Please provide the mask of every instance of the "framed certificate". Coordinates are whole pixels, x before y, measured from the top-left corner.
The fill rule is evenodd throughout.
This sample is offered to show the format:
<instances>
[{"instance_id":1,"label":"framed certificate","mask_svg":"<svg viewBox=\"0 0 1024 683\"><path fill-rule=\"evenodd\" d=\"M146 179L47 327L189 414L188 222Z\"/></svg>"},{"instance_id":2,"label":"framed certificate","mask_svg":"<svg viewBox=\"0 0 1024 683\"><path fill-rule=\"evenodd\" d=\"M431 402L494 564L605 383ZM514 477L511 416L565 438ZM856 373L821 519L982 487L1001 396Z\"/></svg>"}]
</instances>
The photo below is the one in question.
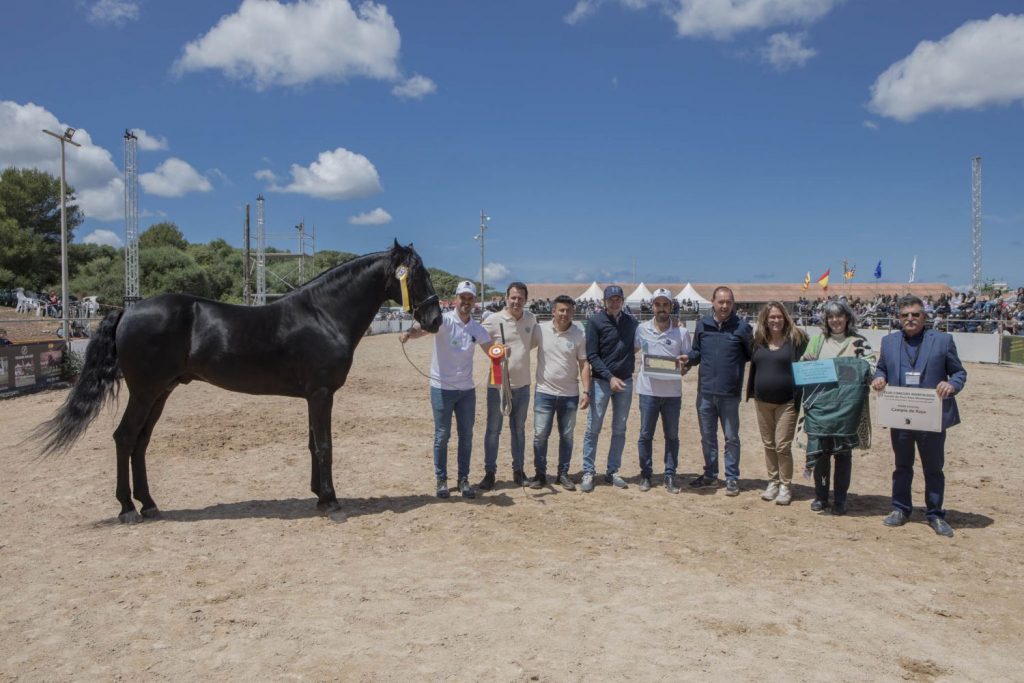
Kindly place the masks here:
<instances>
[{"instance_id":1,"label":"framed certificate","mask_svg":"<svg viewBox=\"0 0 1024 683\"><path fill-rule=\"evenodd\" d=\"M838 380L835 363L832 359L822 360L796 362L792 364L795 384L800 386L810 384L830 383Z\"/></svg>"},{"instance_id":2,"label":"framed certificate","mask_svg":"<svg viewBox=\"0 0 1024 683\"><path fill-rule=\"evenodd\" d=\"M935 432L942 432L942 401L934 388L920 388L887 386L877 397L877 421L880 426L900 429Z\"/></svg>"},{"instance_id":3,"label":"framed certificate","mask_svg":"<svg viewBox=\"0 0 1024 683\"><path fill-rule=\"evenodd\" d=\"M644 373L653 378L664 379L678 379L680 376L680 370L677 364L677 359L672 356L665 356L649 354L642 355L642 366Z\"/></svg>"}]
</instances>

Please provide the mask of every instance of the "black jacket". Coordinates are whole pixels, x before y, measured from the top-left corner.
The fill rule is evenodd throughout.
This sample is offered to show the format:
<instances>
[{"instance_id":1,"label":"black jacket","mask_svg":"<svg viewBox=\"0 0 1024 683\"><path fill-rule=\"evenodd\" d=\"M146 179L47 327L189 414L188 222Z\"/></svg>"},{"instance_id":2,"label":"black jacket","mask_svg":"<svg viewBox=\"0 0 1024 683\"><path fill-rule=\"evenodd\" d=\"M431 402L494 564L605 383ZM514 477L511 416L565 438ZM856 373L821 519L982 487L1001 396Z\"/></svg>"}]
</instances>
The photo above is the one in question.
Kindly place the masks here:
<instances>
[{"instance_id":1,"label":"black jacket","mask_svg":"<svg viewBox=\"0 0 1024 683\"><path fill-rule=\"evenodd\" d=\"M623 311L616 322L605 311L594 314L588 321L586 329L586 345L587 355L593 377L608 381L614 376L626 381L632 377L635 366L635 354L634 347L635 335L638 324L637 320Z\"/></svg>"},{"instance_id":2,"label":"black jacket","mask_svg":"<svg viewBox=\"0 0 1024 683\"><path fill-rule=\"evenodd\" d=\"M691 352L689 356L689 366L700 365L698 384L698 391L703 394L716 395L741 396L744 368L751 355L752 327L734 313L720 325L711 314L698 321Z\"/></svg>"}]
</instances>

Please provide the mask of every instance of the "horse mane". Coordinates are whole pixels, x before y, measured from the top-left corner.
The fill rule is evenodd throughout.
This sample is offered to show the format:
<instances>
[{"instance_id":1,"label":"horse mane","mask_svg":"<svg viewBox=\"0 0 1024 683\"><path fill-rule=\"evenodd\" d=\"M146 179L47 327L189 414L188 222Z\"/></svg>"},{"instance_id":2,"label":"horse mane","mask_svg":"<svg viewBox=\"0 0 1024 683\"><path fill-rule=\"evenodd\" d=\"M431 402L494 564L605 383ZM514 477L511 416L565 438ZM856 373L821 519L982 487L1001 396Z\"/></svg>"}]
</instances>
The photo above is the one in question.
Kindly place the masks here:
<instances>
[{"instance_id":1,"label":"horse mane","mask_svg":"<svg viewBox=\"0 0 1024 683\"><path fill-rule=\"evenodd\" d=\"M391 278L403 257L415 253L410 247L403 247L396 242L395 246L386 250L365 254L325 270L305 283L282 296L278 300L284 300L303 291L317 288L339 278L345 278L354 279L372 267L378 264L383 257L388 259L385 271L385 278Z\"/></svg>"}]
</instances>

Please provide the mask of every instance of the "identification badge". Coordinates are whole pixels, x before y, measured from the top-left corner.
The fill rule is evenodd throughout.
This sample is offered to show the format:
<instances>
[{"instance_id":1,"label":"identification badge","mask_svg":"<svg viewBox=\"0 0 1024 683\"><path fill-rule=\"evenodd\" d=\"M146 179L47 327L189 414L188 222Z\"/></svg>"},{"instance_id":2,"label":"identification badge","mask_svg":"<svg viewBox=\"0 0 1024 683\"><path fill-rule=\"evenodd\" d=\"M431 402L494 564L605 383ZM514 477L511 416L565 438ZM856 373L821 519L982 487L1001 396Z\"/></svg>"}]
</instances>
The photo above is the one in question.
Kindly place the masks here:
<instances>
[{"instance_id":1,"label":"identification badge","mask_svg":"<svg viewBox=\"0 0 1024 683\"><path fill-rule=\"evenodd\" d=\"M920 386L921 380L921 373L919 372L907 371L905 374L905 386L911 387Z\"/></svg>"}]
</instances>

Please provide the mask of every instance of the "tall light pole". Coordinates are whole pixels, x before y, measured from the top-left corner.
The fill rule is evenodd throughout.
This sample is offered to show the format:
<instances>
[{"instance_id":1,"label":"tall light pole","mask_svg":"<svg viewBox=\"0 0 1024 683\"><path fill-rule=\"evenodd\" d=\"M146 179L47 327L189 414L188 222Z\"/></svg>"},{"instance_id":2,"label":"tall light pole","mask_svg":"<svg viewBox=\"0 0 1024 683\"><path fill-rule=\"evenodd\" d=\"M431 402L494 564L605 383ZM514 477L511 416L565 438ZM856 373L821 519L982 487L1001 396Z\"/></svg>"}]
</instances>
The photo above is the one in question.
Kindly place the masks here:
<instances>
[{"instance_id":1,"label":"tall light pole","mask_svg":"<svg viewBox=\"0 0 1024 683\"><path fill-rule=\"evenodd\" d=\"M491 218L481 209L480 218L480 233L473 238L480 241L480 282L479 299L481 303L481 309L484 304L485 264L485 253L484 248L485 236L485 232L487 228L487 222Z\"/></svg>"},{"instance_id":2,"label":"tall light pole","mask_svg":"<svg viewBox=\"0 0 1024 683\"><path fill-rule=\"evenodd\" d=\"M59 140L60 144L61 181L60 195L61 215L61 277L62 299L62 335L70 350L68 271L66 214L65 142L79 148L81 145L71 140L77 129L68 127L62 135L43 129L43 132Z\"/></svg>"}]
</instances>

